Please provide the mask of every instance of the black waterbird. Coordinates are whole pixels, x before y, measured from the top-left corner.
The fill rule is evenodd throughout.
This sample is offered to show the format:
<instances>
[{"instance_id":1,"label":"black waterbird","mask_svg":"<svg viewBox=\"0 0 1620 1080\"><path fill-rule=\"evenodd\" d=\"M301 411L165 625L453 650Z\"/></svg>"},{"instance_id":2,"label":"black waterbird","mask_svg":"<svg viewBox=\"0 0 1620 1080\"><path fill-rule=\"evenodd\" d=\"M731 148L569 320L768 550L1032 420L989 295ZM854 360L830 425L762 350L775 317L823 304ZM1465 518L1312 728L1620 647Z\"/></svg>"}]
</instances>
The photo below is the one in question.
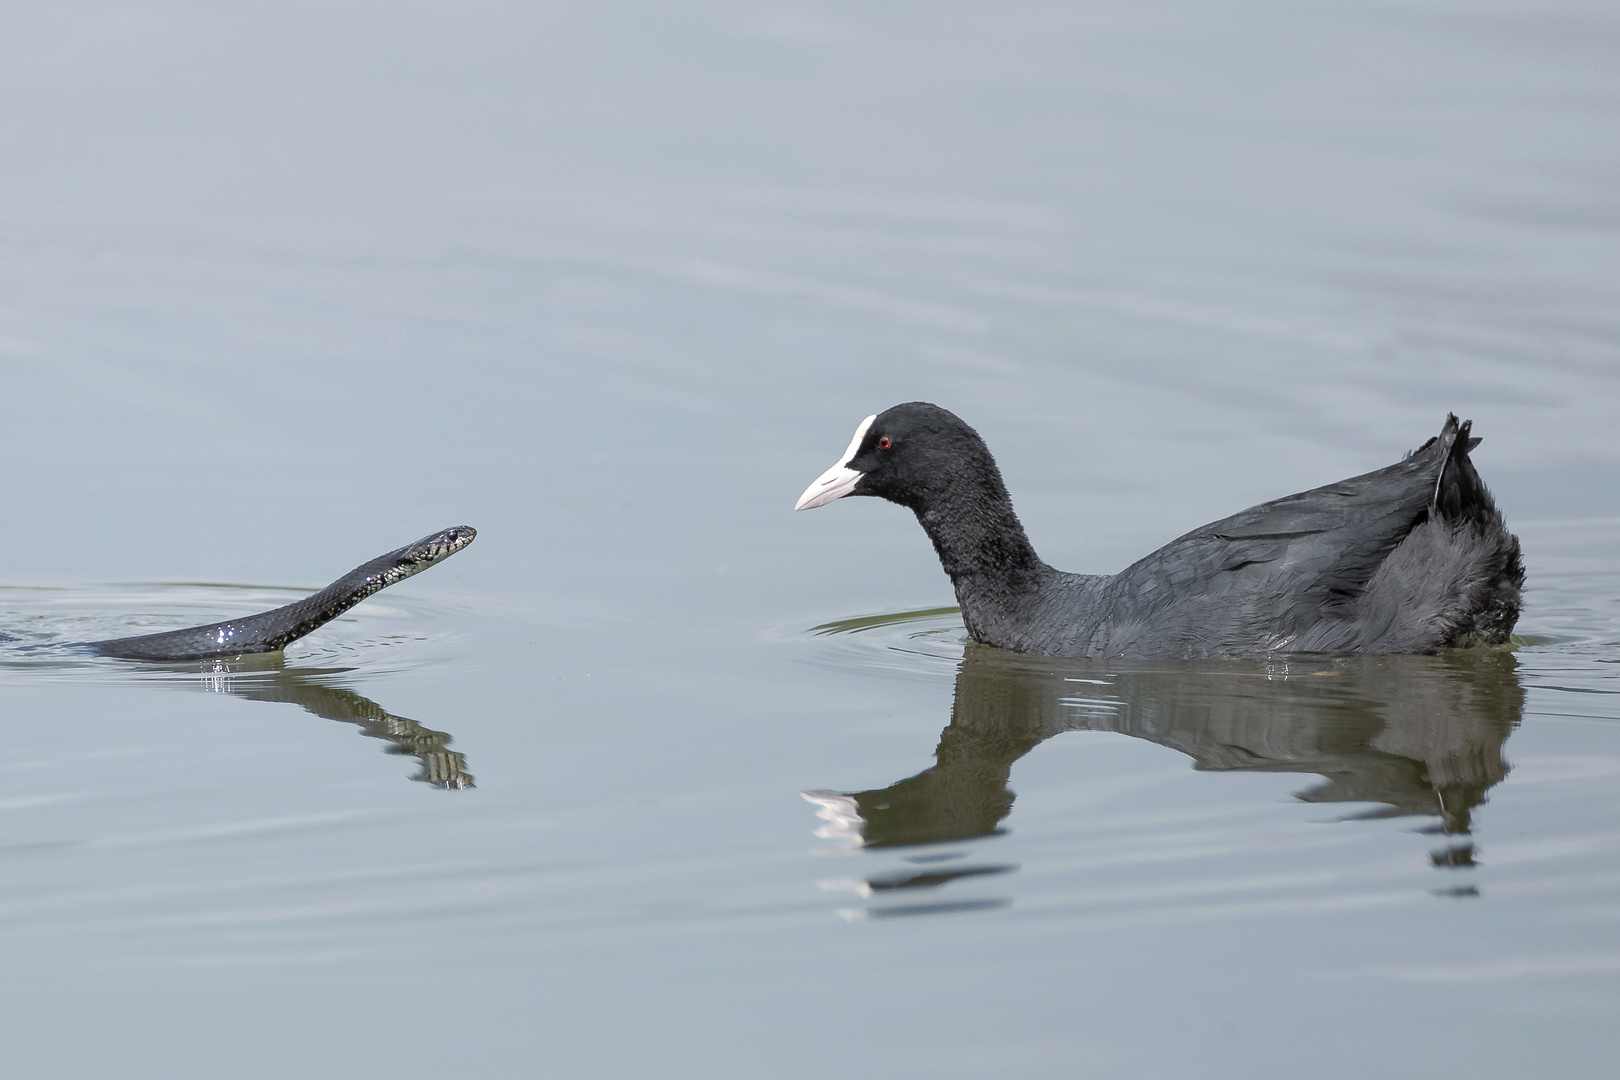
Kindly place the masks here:
<instances>
[{"instance_id":1,"label":"black waterbird","mask_svg":"<svg viewBox=\"0 0 1620 1080\"><path fill-rule=\"evenodd\" d=\"M912 401L863 420L844 456L807 489L795 509L813 509L846 495L876 495L911 509L927 532L954 587L967 629L974 640L1018 652L1057 656L1151 659L1247 656L1285 652L1432 653L1444 648L1506 643L1519 613L1523 571L1519 547L1470 461L1470 425L1449 414L1440 433L1392 466L1253 507L1189 532L1113 576L1059 572L1039 559L1021 526L993 457L978 433L947 409Z\"/></svg>"}]
</instances>

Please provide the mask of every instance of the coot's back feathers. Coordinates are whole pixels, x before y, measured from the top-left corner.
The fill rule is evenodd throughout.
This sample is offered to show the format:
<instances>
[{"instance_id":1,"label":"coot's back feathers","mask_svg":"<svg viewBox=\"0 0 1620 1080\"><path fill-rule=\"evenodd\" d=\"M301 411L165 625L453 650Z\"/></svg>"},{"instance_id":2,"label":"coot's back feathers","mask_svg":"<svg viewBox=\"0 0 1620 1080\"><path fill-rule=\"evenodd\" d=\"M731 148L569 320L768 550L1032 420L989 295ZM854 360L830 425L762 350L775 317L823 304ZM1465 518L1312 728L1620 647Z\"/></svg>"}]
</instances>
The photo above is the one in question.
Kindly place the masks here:
<instances>
[{"instance_id":1,"label":"coot's back feathers","mask_svg":"<svg viewBox=\"0 0 1620 1080\"><path fill-rule=\"evenodd\" d=\"M1518 614L1523 573L1518 546L1469 460L1469 426L1449 415L1440 435L1385 469L1269 502L1191 531L1112 577L1058 572L1040 561L1027 540L993 461L978 434L947 410L918 401L896 407L866 422L857 445L807 492L800 506L818 505L844 494L876 494L914 509L953 581L969 632L981 642L1019 651L1051 655L1146 658L1236 656L1282 651L1431 652L1447 647L1506 641Z\"/></svg>"}]
</instances>

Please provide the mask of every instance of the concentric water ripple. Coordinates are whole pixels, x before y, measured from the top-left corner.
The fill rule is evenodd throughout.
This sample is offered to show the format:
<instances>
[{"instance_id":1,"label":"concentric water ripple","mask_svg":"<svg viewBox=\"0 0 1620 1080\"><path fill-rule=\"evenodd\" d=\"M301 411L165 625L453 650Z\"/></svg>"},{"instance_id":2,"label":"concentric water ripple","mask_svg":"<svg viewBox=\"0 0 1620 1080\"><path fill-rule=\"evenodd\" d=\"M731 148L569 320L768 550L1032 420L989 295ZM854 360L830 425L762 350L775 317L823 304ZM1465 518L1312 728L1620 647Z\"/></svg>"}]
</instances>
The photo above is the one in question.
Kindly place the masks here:
<instances>
[{"instance_id":1,"label":"concentric water ripple","mask_svg":"<svg viewBox=\"0 0 1620 1080\"><path fill-rule=\"evenodd\" d=\"M848 617L805 628L799 626L785 636L814 638L815 648L807 651L807 658L814 665L843 670L857 668L931 679L950 676L962 658L969 639L957 606L897 611Z\"/></svg>"},{"instance_id":2,"label":"concentric water ripple","mask_svg":"<svg viewBox=\"0 0 1620 1080\"><path fill-rule=\"evenodd\" d=\"M291 603L315 590L269 586L204 583L141 583L58 587L0 587L0 678L61 679L110 683L218 679L289 666L309 674L380 676L420 670L443 661L445 643L461 636L455 628L468 610L413 597L371 598L291 646L282 654L260 654L225 660L137 663L97 656L75 646L82 642L161 632L249 615Z\"/></svg>"}]
</instances>

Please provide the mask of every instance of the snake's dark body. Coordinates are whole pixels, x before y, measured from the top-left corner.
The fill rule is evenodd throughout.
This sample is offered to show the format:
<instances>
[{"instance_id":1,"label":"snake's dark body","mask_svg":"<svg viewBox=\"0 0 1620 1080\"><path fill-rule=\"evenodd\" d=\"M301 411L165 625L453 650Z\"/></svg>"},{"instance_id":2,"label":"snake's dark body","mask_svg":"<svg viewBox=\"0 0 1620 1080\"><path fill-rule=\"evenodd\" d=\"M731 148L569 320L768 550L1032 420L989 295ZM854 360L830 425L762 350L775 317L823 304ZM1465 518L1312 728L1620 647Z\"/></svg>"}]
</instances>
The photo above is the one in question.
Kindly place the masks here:
<instances>
[{"instance_id":1,"label":"snake's dark body","mask_svg":"<svg viewBox=\"0 0 1620 1080\"><path fill-rule=\"evenodd\" d=\"M452 527L364 563L325 588L300 601L262 613L201 626L139 636L89 642L85 646L107 657L143 660L202 660L276 651L306 635L378 591L433 566L468 545L477 534L470 526Z\"/></svg>"}]
</instances>

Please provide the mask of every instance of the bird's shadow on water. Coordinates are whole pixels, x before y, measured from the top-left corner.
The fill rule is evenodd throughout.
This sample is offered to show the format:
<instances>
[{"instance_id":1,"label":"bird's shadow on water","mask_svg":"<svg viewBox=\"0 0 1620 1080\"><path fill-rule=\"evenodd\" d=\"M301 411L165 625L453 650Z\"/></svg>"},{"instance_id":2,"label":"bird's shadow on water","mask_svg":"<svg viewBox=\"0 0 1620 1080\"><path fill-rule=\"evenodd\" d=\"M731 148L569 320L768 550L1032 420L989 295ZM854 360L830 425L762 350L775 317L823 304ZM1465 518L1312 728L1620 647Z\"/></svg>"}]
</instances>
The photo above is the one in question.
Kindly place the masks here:
<instances>
[{"instance_id":1,"label":"bird's shadow on water","mask_svg":"<svg viewBox=\"0 0 1620 1080\"><path fill-rule=\"evenodd\" d=\"M839 835L871 850L962 842L999 833L1014 804L1009 779L1014 762L1055 734L1078 731L1111 731L1167 746L1191 757L1197 770L1315 773L1322 781L1296 793L1303 802L1381 804L1346 815L1345 819L1430 815L1436 824L1424 830L1446 839L1430 856L1436 869L1473 867L1472 814L1491 788L1508 774L1502 746L1521 720L1525 698L1512 653L1501 648L1453 651L1436 656L1306 656L1256 663L1106 663L1023 656L969 642L958 671L951 720L942 732L932 767L881 789L849 793L826 790L803 793L828 823L821 835ZM867 880L862 893L937 886L959 878L1009 872L1014 866L964 865ZM1452 881L1436 895L1475 896L1475 885ZM917 913L951 909L949 905L918 905ZM926 852L913 852L911 862L930 862Z\"/></svg>"}]
</instances>

